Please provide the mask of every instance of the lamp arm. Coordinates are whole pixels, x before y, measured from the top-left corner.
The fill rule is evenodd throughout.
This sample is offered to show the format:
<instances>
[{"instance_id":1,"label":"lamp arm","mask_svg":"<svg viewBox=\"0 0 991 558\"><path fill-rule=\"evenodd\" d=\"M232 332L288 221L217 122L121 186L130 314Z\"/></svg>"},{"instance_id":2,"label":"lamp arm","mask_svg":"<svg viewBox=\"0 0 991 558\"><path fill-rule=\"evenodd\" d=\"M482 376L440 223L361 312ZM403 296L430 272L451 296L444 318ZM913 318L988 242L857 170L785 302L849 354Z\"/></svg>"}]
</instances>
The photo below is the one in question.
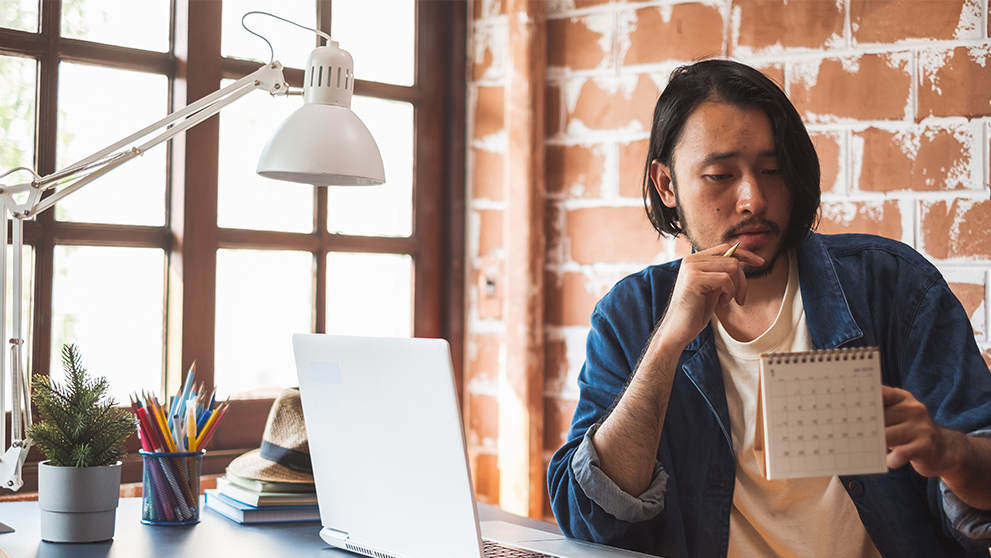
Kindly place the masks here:
<instances>
[{"instance_id":1,"label":"lamp arm","mask_svg":"<svg viewBox=\"0 0 991 558\"><path fill-rule=\"evenodd\" d=\"M78 189L142 154L149 149L208 119L230 104L256 89L266 90L273 95L287 95L289 91L281 63L274 61L229 85L192 103L187 106L58 172L43 177L29 169L15 169L0 175L0 180L17 170L26 170L33 175L32 181L10 185L0 184L0 243L0 295L6 292L7 259L6 255L8 210L12 218L13 330L9 339L12 413L10 439L6 440L6 430L0 427L0 487L17 491L23 484L21 472L30 444L26 431L31 426L29 376L23 368L22 286L23 221L49 208ZM0 350L0 412L4 401L7 376L3 355ZM5 320L0 319L0 339L7 339ZM7 300L5 294L0 299L0 316L5 315ZM42 199L42 194L68 181L72 182ZM151 136L141 145L128 147Z\"/></svg>"},{"instance_id":2,"label":"lamp arm","mask_svg":"<svg viewBox=\"0 0 991 558\"><path fill-rule=\"evenodd\" d=\"M68 195L131 159L212 117L227 106L256 89L262 89L273 95L287 95L289 88L284 77L282 64L277 61L259 67L256 71L217 91L198 100L175 112L57 172L42 177L36 176L32 181L13 185L0 185L0 196L13 214L23 213L25 217L30 217L47 209ZM82 173L87 173L67 186L42 200L31 192L41 193L50 190ZM27 192L29 196L26 202L17 203L12 197ZM139 145L133 145L159 131L156 135Z\"/></svg>"}]
</instances>

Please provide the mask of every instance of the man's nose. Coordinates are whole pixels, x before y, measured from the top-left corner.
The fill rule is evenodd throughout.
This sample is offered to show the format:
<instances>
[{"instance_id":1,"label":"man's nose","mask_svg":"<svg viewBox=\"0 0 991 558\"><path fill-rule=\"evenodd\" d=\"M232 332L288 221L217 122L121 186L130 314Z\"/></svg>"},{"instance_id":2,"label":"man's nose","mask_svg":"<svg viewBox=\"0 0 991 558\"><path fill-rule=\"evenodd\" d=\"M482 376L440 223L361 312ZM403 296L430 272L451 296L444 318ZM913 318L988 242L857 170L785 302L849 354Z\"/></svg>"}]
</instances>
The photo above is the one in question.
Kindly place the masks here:
<instances>
[{"instance_id":1,"label":"man's nose","mask_svg":"<svg viewBox=\"0 0 991 558\"><path fill-rule=\"evenodd\" d=\"M761 186L757 175L752 173L745 173L742 177L737 186L737 211L740 213L748 212L755 215L763 214L767 207L767 201Z\"/></svg>"}]
</instances>

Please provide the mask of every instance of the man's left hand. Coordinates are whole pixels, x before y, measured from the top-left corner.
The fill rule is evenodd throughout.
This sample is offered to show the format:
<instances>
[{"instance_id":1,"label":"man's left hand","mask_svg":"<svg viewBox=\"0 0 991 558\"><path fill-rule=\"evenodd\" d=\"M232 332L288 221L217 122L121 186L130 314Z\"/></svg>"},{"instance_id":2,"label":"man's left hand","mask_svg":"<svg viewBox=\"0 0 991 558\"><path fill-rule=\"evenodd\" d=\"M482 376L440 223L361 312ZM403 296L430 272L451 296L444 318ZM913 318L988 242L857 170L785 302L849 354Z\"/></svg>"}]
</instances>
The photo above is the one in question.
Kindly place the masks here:
<instances>
[{"instance_id":1,"label":"man's left hand","mask_svg":"<svg viewBox=\"0 0 991 558\"><path fill-rule=\"evenodd\" d=\"M888 468L895 469L909 463L920 474L927 477L939 476L948 487L963 501L973 507L985 510L991 509L991 485L986 479L991 478L991 439L974 437L935 425L925 406L906 390L882 385L886 444L889 451L886 459Z\"/></svg>"},{"instance_id":2,"label":"man's left hand","mask_svg":"<svg viewBox=\"0 0 991 558\"><path fill-rule=\"evenodd\" d=\"M939 427L933 422L925 406L906 390L882 385L882 394L884 410L886 447L890 450L887 456L887 466L893 470L910 462L917 472L928 477L937 476L959 463L957 456L952 455L954 433Z\"/></svg>"}]
</instances>

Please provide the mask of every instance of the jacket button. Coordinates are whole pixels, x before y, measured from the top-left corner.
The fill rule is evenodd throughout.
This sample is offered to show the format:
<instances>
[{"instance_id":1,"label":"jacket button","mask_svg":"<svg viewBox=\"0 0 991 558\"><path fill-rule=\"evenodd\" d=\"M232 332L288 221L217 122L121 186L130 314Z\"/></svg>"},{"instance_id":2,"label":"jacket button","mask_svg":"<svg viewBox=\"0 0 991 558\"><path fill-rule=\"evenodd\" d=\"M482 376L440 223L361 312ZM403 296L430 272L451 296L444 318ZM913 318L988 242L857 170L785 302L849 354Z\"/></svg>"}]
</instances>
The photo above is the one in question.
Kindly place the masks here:
<instances>
[{"instance_id":1,"label":"jacket button","mask_svg":"<svg viewBox=\"0 0 991 558\"><path fill-rule=\"evenodd\" d=\"M854 480L848 483L847 487L848 491L852 497L859 497L863 495L864 491L864 487L862 483L858 481Z\"/></svg>"}]
</instances>

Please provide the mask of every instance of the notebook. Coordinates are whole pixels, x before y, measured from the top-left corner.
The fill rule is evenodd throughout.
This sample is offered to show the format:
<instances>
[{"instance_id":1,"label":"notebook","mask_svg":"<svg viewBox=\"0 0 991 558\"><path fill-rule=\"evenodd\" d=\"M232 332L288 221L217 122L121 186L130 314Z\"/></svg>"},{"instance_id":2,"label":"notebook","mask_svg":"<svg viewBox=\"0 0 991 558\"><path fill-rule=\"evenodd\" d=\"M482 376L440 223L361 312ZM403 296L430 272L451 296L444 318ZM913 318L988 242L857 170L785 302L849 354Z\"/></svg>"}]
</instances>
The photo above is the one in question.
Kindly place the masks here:
<instances>
[{"instance_id":1,"label":"notebook","mask_svg":"<svg viewBox=\"0 0 991 558\"><path fill-rule=\"evenodd\" d=\"M644 555L568 539L561 535L501 522L479 522L469 472L469 466L448 343L441 339L349 337L320 334L293 335L294 352L322 525L320 536L332 546L375 558L482 558L484 537L518 548L565 558L631 557Z\"/></svg>"},{"instance_id":2,"label":"notebook","mask_svg":"<svg viewBox=\"0 0 991 558\"><path fill-rule=\"evenodd\" d=\"M755 450L758 463L767 479L883 473L887 473L880 363L878 348L870 347L761 355Z\"/></svg>"}]
</instances>

